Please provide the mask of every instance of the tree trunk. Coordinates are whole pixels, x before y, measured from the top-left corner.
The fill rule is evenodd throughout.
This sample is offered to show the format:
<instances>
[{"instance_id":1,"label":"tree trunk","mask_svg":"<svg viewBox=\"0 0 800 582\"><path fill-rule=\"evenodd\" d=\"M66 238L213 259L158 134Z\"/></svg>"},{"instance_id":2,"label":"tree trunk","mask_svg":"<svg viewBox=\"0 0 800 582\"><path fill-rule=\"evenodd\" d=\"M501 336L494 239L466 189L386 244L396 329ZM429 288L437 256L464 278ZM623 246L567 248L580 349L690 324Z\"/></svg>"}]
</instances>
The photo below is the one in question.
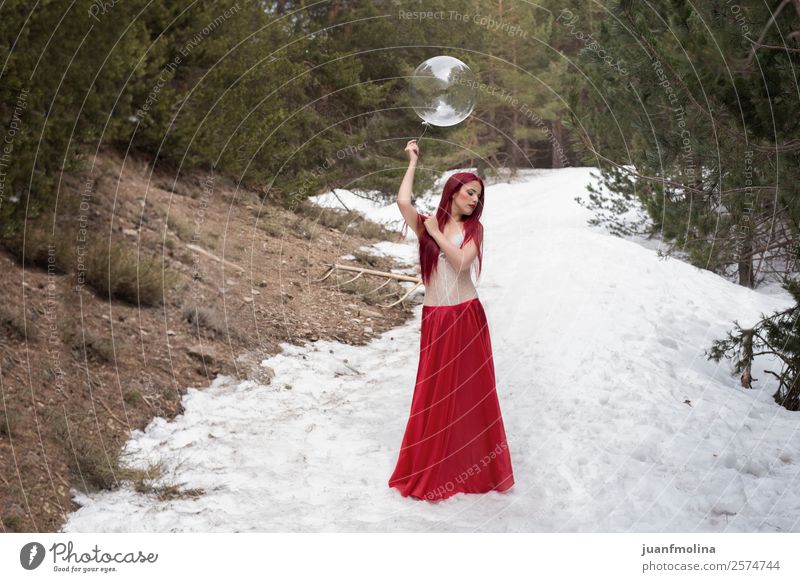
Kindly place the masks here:
<instances>
[{"instance_id":1,"label":"tree trunk","mask_svg":"<svg viewBox=\"0 0 800 582\"><path fill-rule=\"evenodd\" d=\"M562 142L564 133L562 124L559 120L555 120L552 124L552 130L551 128L554 143L551 144L552 148L551 167L555 169L564 167L562 159L562 154L564 154Z\"/></svg>"},{"instance_id":2,"label":"tree trunk","mask_svg":"<svg viewBox=\"0 0 800 582\"><path fill-rule=\"evenodd\" d=\"M739 284L750 288L754 288L754 278L752 253L753 241L749 236L742 251L743 258L740 258L738 262L738 270Z\"/></svg>"}]
</instances>

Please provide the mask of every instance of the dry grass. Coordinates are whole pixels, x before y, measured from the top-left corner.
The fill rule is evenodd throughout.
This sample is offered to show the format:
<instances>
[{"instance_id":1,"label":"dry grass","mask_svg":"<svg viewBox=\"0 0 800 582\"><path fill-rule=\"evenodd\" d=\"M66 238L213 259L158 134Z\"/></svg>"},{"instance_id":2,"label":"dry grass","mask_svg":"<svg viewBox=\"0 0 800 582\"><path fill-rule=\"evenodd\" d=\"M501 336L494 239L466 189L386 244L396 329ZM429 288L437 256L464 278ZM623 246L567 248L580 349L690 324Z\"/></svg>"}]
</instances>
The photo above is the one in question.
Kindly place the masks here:
<instances>
[{"instance_id":1,"label":"dry grass","mask_svg":"<svg viewBox=\"0 0 800 582\"><path fill-rule=\"evenodd\" d=\"M397 283L391 282L376 292L376 288L384 281L371 277L362 277L354 281L339 285L335 287L337 291L354 295L369 305L378 306L387 303L392 297L396 297L397 292L403 290ZM347 274L349 279L353 274Z\"/></svg>"},{"instance_id":2,"label":"dry grass","mask_svg":"<svg viewBox=\"0 0 800 582\"><path fill-rule=\"evenodd\" d=\"M65 417L60 414L51 414L47 425L52 430L55 437L67 447L66 456L74 476L73 482L80 485L87 491L117 489L124 481L136 483L160 477L163 473L163 468L157 464L152 464L143 470L125 466L122 462L123 458L121 443L112 443L99 438L90 426L77 426L71 423L68 428Z\"/></svg>"},{"instance_id":3,"label":"dry grass","mask_svg":"<svg viewBox=\"0 0 800 582\"><path fill-rule=\"evenodd\" d=\"M154 481L163 479L165 472L164 466L161 462L153 463L142 469L129 467L123 463L124 457L120 443L110 443L97 438L89 427L78 428L72 425L68 431L64 417L60 415L51 416L48 426L52 427L56 437L69 448L66 458L70 459L70 468L74 475L73 482L82 486L87 492L98 490L115 490L125 483L130 483L137 492L157 495L160 500L166 500L180 498L195 498L204 493L203 489L181 489L175 484L153 485Z\"/></svg>"},{"instance_id":4,"label":"dry grass","mask_svg":"<svg viewBox=\"0 0 800 582\"><path fill-rule=\"evenodd\" d=\"M140 391L136 389L130 389L123 394L123 399L125 403L131 405L135 405L143 401L142 395Z\"/></svg>"},{"instance_id":5,"label":"dry grass","mask_svg":"<svg viewBox=\"0 0 800 582\"><path fill-rule=\"evenodd\" d=\"M314 232L316 225L301 215L294 218L293 222L288 225L288 231L295 236L307 240L313 240L315 235Z\"/></svg>"},{"instance_id":6,"label":"dry grass","mask_svg":"<svg viewBox=\"0 0 800 582\"><path fill-rule=\"evenodd\" d=\"M114 349L114 345L110 338L102 337L87 328L81 329L79 322L72 322L72 324L66 326L62 334L62 340L65 345L69 347L75 356L82 360L88 360L101 363L110 363L115 360Z\"/></svg>"},{"instance_id":7,"label":"dry grass","mask_svg":"<svg viewBox=\"0 0 800 582\"><path fill-rule=\"evenodd\" d=\"M118 243L113 243L109 246L105 241L96 240L89 245L85 260L85 283L95 289L102 297L122 300L134 305L153 306L161 305L165 301L164 292L175 287L178 281L177 274L162 268L160 258L138 254L135 249L130 249Z\"/></svg>"},{"instance_id":8,"label":"dry grass","mask_svg":"<svg viewBox=\"0 0 800 582\"><path fill-rule=\"evenodd\" d=\"M352 236L359 236L371 240L390 240L393 235L381 225L365 219L360 213L353 211L347 211L329 208L322 208L308 201L304 201L296 206L295 212L299 215L307 218L314 223L325 227L334 229Z\"/></svg>"},{"instance_id":9,"label":"dry grass","mask_svg":"<svg viewBox=\"0 0 800 582\"><path fill-rule=\"evenodd\" d=\"M194 233L194 230L191 225L173 212L169 214L167 221L167 225L177 236L181 240L186 242L191 240Z\"/></svg>"},{"instance_id":10,"label":"dry grass","mask_svg":"<svg viewBox=\"0 0 800 582\"><path fill-rule=\"evenodd\" d=\"M19 516L13 515L3 516L2 521L3 525L8 531L13 532L18 532L23 533L24 529L22 520Z\"/></svg>"},{"instance_id":11,"label":"dry grass","mask_svg":"<svg viewBox=\"0 0 800 582\"><path fill-rule=\"evenodd\" d=\"M155 486L145 480L134 481L134 487L137 492L145 494L153 494L161 501L167 501L177 499L197 498L206 493L202 488L182 489L175 485L167 485Z\"/></svg>"},{"instance_id":12,"label":"dry grass","mask_svg":"<svg viewBox=\"0 0 800 582\"><path fill-rule=\"evenodd\" d=\"M380 269L386 261L384 257L360 250L356 250L351 253L359 263L364 264L374 269Z\"/></svg>"},{"instance_id":13,"label":"dry grass","mask_svg":"<svg viewBox=\"0 0 800 582\"><path fill-rule=\"evenodd\" d=\"M18 410L9 408L0 410L0 435L8 437L14 436L21 420L23 417Z\"/></svg>"},{"instance_id":14,"label":"dry grass","mask_svg":"<svg viewBox=\"0 0 800 582\"><path fill-rule=\"evenodd\" d=\"M17 316L9 311L4 307L0 307L0 335L4 336L10 339L22 342L35 340L35 330L29 325L26 327L25 323Z\"/></svg>"},{"instance_id":15,"label":"dry grass","mask_svg":"<svg viewBox=\"0 0 800 582\"><path fill-rule=\"evenodd\" d=\"M69 231L59 230L54 233L44 226L34 224L27 227L24 237L20 235L3 241L4 248L20 263L30 267L38 267L46 270L50 268L55 273L62 274L67 273L74 269L76 253L75 249L76 241L70 235Z\"/></svg>"},{"instance_id":16,"label":"dry grass","mask_svg":"<svg viewBox=\"0 0 800 582\"><path fill-rule=\"evenodd\" d=\"M216 339L231 337L236 339L240 339L240 333L234 327L228 326L227 327L223 317L221 317L216 309L191 304L184 307L182 315L185 321L191 325L192 333L197 336L202 336L209 337Z\"/></svg>"}]
</instances>

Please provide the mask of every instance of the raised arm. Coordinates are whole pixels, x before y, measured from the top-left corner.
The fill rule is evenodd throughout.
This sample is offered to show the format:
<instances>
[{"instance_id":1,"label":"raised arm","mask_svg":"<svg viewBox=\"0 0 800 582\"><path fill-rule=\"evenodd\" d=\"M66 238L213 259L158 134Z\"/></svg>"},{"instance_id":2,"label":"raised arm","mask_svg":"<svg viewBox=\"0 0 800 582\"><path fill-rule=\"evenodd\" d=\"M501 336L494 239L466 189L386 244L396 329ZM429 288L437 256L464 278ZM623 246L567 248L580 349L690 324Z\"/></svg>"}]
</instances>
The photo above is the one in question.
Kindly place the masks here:
<instances>
[{"instance_id":1,"label":"raised arm","mask_svg":"<svg viewBox=\"0 0 800 582\"><path fill-rule=\"evenodd\" d=\"M397 204L408 226L414 231L418 238L421 236L421 229L424 227L420 219L420 215L413 206L411 197L413 184L414 175L419 154L419 150L416 140L410 140L405 149L409 158L409 165L398 192Z\"/></svg>"}]
</instances>

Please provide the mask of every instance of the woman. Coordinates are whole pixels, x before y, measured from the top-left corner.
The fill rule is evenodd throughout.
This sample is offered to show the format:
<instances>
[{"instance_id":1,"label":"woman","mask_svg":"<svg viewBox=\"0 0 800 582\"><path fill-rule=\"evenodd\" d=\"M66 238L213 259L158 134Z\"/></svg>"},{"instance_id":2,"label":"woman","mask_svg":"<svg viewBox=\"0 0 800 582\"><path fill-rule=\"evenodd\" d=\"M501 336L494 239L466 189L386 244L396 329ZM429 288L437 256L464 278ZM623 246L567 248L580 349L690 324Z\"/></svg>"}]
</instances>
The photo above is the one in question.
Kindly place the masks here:
<instances>
[{"instance_id":1,"label":"woman","mask_svg":"<svg viewBox=\"0 0 800 582\"><path fill-rule=\"evenodd\" d=\"M405 149L409 157L409 165L399 191L397 203L406 222L417 234L425 296L422 309L420 356L411 409L396 467L389 481L404 496L433 501L446 498L456 493L478 493L508 490L514 483L512 466L495 386L495 375L487 319L469 273L474 262L478 258L478 277L482 263L483 228L479 221L484 203L484 183L473 173L455 173L445 184L437 212L428 218L420 214L412 207L411 190L420 149L415 140L410 140Z\"/></svg>"}]
</instances>

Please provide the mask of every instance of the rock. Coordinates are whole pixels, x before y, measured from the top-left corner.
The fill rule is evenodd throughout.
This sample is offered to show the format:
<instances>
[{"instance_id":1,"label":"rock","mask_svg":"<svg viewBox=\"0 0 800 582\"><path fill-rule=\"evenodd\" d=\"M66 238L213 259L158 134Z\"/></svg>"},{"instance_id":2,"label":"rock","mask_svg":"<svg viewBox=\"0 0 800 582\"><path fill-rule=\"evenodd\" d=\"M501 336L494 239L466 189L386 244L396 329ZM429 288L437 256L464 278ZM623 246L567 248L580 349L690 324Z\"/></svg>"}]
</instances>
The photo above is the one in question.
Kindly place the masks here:
<instances>
[{"instance_id":1,"label":"rock","mask_svg":"<svg viewBox=\"0 0 800 582\"><path fill-rule=\"evenodd\" d=\"M260 365L255 368L251 370L251 374L247 377L252 380L257 382L260 384L267 385L271 383L275 376L275 370L268 366L262 366Z\"/></svg>"},{"instance_id":2,"label":"rock","mask_svg":"<svg viewBox=\"0 0 800 582\"><path fill-rule=\"evenodd\" d=\"M138 231L135 229L127 228L122 231L125 236L135 237L138 235Z\"/></svg>"},{"instance_id":3,"label":"rock","mask_svg":"<svg viewBox=\"0 0 800 582\"><path fill-rule=\"evenodd\" d=\"M257 355L248 353L240 354L236 359L236 363L243 376L250 380L262 385L270 385L275 375L275 370L268 366L262 366Z\"/></svg>"},{"instance_id":4,"label":"rock","mask_svg":"<svg viewBox=\"0 0 800 582\"><path fill-rule=\"evenodd\" d=\"M167 330L166 334L169 336L175 336L177 335L175 331L173 330Z\"/></svg>"},{"instance_id":5,"label":"rock","mask_svg":"<svg viewBox=\"0 0 800 582\"><path fill-rule=\"evenodd\" d=\"M250 303L253 302L253 298L249 296L247 296L243 298L246 303Z\"/></svg>"},{"instance_id":6,"label":"rock","mask_svg":"<svg viewBox=\"0 0 800 582\"><path fill-rule=\"evenodd\" d=\"M210 346L196 345L187 348L188 355L208 365L212 364L213 362L217 361L218 357L215 351Z\"/></svg>"}]
</instances>

